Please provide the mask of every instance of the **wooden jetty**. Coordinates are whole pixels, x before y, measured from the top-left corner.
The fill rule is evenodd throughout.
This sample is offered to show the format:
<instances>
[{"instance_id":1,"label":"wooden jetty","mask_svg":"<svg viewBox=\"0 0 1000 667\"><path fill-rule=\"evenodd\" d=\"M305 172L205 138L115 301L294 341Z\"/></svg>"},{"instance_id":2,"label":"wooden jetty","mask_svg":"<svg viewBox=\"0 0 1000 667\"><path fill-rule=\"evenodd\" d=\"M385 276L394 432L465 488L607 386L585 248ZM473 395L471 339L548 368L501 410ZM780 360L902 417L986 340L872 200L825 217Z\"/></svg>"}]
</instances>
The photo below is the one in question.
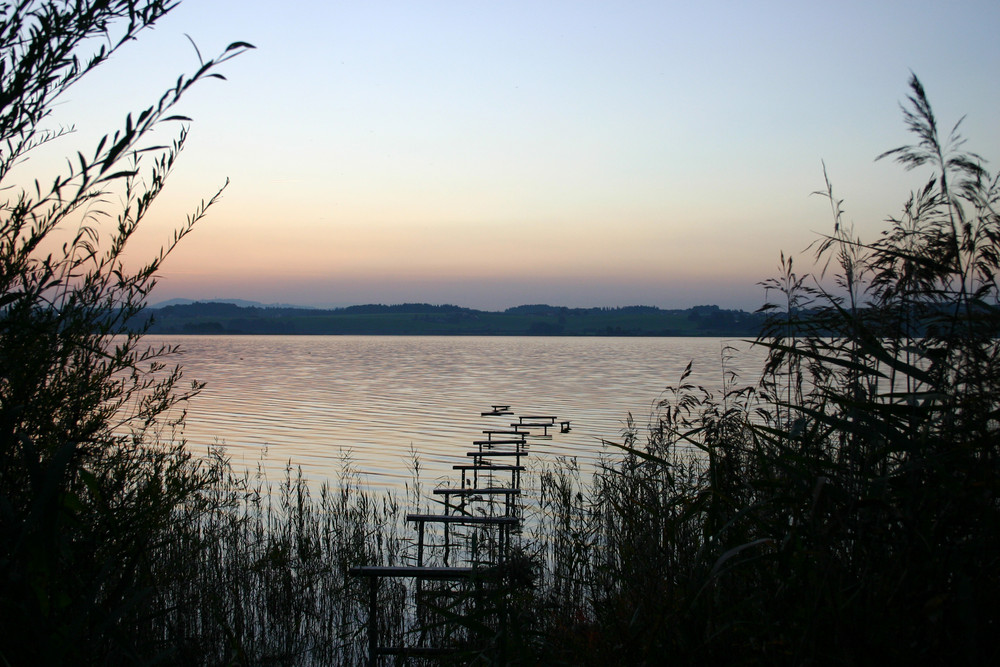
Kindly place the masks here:
<instances>
[{"instance_id":1,"label":"wooden jetty","mask_svg":"<svg viewBox=\"0 0 1000 667\"><path fill-rule=\"evenodd\" d=\"M472 462L454 465L453 469L461 472L461 486L433 489L433 495L442 497L442 513L408 513L405 520L416 529L416 564L396 566L358 566L350 568L351 575L367 579L369 583L368 634L368 666L375 667L383 655L397 658L442 656L455 650L452 646L425 646L422 628L416 643L403 646L385 646L379 632L379 590L381 581L388 579L412 582L418 617L434 606L422 602L425 581L449 582L481 598L487 589L496 589L503 581L505 564L511 555L511 539L523 522L520 480L525 467L521 460L528 456L528 438L552 438L548 430L556 428L557 417L532 415L521 417L508 428L482 430L486 438L472 441L475 450L465 453ZM483 417L507 417L515 415L508 405L493 405L490 410L481 413ZM433 544L428 540L427 526L440 526L441 539ZM435 551L434 564L425 564L428 549ZM558 422L561 433L569 431L569 421ZM453 554L464 561L459 565L451 565ZM456 538L453 529L470 531ZM443 618L433 621L438 627L449 619ZM453 594L448 590L438 590L437 595ZM453 549L462 543L465 549Z\"/></svg>"}]
</instances>

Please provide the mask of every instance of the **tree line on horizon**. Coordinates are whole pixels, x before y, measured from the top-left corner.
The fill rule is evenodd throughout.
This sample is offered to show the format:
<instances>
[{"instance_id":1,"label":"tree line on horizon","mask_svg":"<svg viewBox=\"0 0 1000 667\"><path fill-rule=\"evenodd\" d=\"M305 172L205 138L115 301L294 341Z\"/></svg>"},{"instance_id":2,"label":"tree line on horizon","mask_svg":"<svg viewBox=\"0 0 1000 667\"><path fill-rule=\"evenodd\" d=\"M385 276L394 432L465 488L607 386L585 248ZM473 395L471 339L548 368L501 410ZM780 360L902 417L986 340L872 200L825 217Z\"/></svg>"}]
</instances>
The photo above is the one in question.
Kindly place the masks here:
<instances>
[{"instance_id":1,"label":"tree line on horizon","mask_svg":"<svg viewBox=\"0 0 1000 667\"><path fill-rule=\"evenodd\" d=\"M647 306L573 308L544 305L523 305L499 311L484 311L451 305L409 304L388 305L374 304L328 309L244 306L220 302L198 302L160 307L144 314L151 319L150 333L177 334L301 334L485 335L646 336L755 336L767 318L763 314L705 306L668 310Z\"/></svg>"}]
</instances>

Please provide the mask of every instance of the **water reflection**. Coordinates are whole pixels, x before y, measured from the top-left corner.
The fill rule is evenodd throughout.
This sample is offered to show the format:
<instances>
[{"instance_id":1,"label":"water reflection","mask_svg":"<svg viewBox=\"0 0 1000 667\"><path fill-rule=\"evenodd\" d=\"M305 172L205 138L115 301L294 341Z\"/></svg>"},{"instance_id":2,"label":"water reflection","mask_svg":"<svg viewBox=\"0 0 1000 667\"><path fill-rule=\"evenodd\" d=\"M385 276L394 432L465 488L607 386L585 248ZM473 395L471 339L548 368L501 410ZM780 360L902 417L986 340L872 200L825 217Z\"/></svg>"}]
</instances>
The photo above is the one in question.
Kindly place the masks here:
<instances>
[{"instance_id":1,"label":"water reflection","mask_svg":"<svg viewBox=\"0 0 1000 667\"><path fill-rule=\"evenodd\" d=\"M401 490L411 474L410 448L418 452L424 482L452 476L452 469L482 429L504 425L495 418L479 417L493 403L509 404L520 414L549 414L573 421L572 431L532 445L535 460L561 456L578 457L585 466L601 454L601 439L618 439L629 411L643 425L664 387L676 383L688 362L694 360L692 381L717 390L723 383L721 352L728 343L745 350L726 366L752 383L763 356L760 350L746 351L747 344L715 338L567 338L525 337L211 336L167 337L150 337L151 342L167 341L181 344L186 377L207 382L206 389L189 405L186 437L193 448L202 449L215 442L224 442L236 463L255 466L265 444L270 452L266 463L269 479L279 480L289 459L303 468L304 475L313 482L336 478L346 453L374 486Z\"/></svg>"}]
</instances>

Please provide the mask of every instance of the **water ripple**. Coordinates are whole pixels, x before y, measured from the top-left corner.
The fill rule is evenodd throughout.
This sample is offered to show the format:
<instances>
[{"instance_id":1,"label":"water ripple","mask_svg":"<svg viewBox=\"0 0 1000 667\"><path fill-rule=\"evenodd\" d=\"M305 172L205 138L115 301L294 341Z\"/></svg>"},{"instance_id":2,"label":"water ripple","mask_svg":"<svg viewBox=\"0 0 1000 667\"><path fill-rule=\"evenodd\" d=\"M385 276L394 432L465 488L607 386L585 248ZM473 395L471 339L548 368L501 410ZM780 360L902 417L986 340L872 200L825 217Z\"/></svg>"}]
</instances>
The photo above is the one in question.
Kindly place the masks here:
<instances>
[{"instance_id":1,"label":"water ripple","mask_svg":"<svg viewBox=\"0 0 1000 667\"><path fill-rule=\"evenodd\" d=\"M601 439L618 439L629 412L643 425L664 388L677 382L688 361L695 360L691 381L716 390L722 385L721 354L726 341L715 338L614 338L275 336L148 337L180 344L186 377L206 382L206 389L189 404L186 438L196 450L221 441L235 461L255 466L265 445L269 453L264 465L272 482L282 478L287 461L300 465L309 480L336 479L347 455L373 485L401 491L411 476L411 447L419 456L422 480L431 481L452 477L452 468L484 428L506 425L502 420L478 416L492 404L509 404L520 414L549 414L572 421L572 431L532 445L536 460L566 455L591 465L601 454ZM740 354L750 382L763 354L755 351Z\"/></svg>"}]
</instances>

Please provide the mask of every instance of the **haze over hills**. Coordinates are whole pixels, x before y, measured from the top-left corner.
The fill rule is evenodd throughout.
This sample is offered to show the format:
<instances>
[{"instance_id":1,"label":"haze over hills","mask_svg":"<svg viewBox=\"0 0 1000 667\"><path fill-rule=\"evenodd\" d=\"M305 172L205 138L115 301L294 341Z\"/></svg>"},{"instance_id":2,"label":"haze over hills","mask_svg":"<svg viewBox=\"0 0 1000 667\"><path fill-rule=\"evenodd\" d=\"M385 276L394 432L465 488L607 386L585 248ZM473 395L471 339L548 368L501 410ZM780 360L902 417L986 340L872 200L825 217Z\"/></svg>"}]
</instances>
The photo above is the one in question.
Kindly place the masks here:
<instances>
[{"instance_id":1,"label":"haze over hills","mask_svg":"<svg viewBox=\"0 0 1000 667\"><path fill-rule=\"evenodd\" d=\"M197 303L217 303L237 305L243 307L266 308L284 308L307 309L314 309L313 306L295 304L277 303L265 303L257 301L235 298L213 298L207 299L174 298L147 305L148 308L155 309L163 308L168 306L189 305Z\"/></svg>"}]
</instances>

